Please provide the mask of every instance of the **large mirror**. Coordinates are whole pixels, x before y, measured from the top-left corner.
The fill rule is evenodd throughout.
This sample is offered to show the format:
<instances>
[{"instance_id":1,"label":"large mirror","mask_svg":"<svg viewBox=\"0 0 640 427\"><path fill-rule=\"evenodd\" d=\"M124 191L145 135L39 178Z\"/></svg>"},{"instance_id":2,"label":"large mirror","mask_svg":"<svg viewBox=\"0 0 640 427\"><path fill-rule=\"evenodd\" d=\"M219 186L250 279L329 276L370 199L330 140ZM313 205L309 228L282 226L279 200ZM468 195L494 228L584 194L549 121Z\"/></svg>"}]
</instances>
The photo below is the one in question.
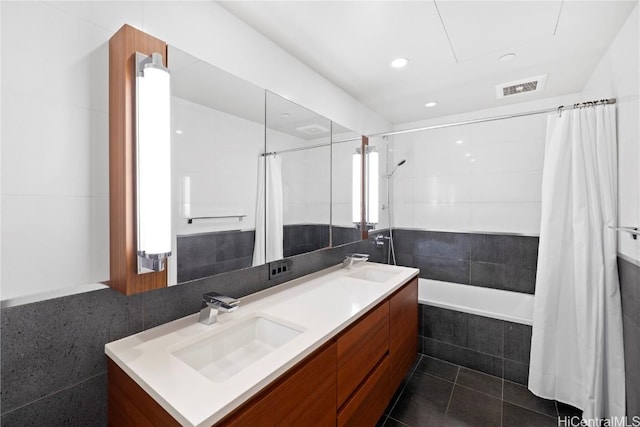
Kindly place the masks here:
<instances>
[{"instance_id":1,"label":"large mirror","mask_svg":"<svg viewBox=\"0 0 640 427\"><path fill-rule=\"evenodd\" d=\"M361 147L362 140L360 135L334 122L332 128L332 247L361 240L361 231L359 224L361 219L360 210L360 200L358 191L354 189L354 185L360 186L361 174L354 174L354 154L358 153Z\"/></svg>"},{"instance_id":2,"label":"large mirror","mask_svg":"<svg viewBox=\"0 0 640 427\"><path fill-rule=\"evenodd\" d=\"M330 246L331 202L331 128L332 124L330 120L275 94L266 92L266 151L265 155L266 207L265 217L266 231L266 262L324 248Z\"/></svg>"},{"instance_id":3,"label":"large mirror","mask_svg":"<svg viewBox=\"0 0 640 427\"><path fill-rule=\"evenodd\" d=\"M169 283L174 284L252 266L256 234L256 209L259 181L258 167L261 155L265 150L264 126L265 114L265 94L264 90L198 59L170 45L168 55L172 78L172 170L174 254L170 257Z\"/></svg>"}]
</instances>

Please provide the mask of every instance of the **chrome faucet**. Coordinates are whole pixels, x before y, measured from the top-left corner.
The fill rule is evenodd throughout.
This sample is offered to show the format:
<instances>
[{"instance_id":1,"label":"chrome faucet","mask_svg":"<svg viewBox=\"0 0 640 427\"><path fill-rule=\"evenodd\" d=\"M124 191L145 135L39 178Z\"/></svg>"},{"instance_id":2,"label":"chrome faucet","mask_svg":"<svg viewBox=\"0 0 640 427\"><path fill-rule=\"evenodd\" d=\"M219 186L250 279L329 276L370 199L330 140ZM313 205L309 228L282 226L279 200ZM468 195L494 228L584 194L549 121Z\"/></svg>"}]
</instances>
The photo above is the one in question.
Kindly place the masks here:
<instances>
[{"instance_id":1,"label":"chrome faucet","mask_svg":"<svg viewBox=\"0 0 640 427\"><path fill-rule=\"evenodd\" d=\"M347 254L344 261L343 262L343 267L347 268L347 269L356 264L360 263L365 262L368 260L369 256L368 254L350 253L352 254Z\"/></svg>"},{"instance_id":2,"label":"chrome faucet","mask_svg":"<svg viewBox=\"0 0 640 427\"><path fill-rule=\"evenodd\" d=\"M202 296L202 302L199 319L199 322L206 325L211 325L217 322L218 314L222 312L231 312L236 310L239 306L240 300L236 299L213 292L209 292Z\"/></svg>"}]
</instances>

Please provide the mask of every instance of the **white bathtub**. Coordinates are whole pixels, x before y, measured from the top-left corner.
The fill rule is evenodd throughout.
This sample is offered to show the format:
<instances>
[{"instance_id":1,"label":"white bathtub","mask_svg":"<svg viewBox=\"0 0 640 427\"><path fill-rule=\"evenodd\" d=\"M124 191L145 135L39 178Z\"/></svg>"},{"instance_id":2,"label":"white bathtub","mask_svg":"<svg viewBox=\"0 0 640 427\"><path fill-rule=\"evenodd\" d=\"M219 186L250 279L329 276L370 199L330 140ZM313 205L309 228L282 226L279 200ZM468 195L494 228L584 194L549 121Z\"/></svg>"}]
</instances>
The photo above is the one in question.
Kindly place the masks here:
<instances>
[{"instance_id":1,"label":"white bathtub","mask_svg":"<svg viewBox=\"0 0 640 427\"><path fill-rule=\"evenodd\" d=\"M533 320L533 310L534 296L529 294L453 283L419 278L419 303L483 316L532 326Z\"/></svg>"}]
</instances>

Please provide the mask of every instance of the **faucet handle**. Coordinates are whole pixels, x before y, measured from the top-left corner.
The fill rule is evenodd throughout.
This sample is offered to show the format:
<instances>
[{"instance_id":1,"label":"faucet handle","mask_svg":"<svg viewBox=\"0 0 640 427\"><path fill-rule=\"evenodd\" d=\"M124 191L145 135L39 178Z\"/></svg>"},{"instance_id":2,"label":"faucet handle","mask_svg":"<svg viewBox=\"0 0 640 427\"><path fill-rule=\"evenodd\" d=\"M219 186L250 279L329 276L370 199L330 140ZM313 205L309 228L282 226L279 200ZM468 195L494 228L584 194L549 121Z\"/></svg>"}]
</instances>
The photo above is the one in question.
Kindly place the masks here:
<instances>
[{"instance_id":1,"label":"faucet handle","mask_svg":"<svg viewBox=\"0 0 640 427\"><path fill-rule=\"evenodd\" d=\"M215 292L210 292L202 295L203 303L221 308L225 311L231 312L237 309L240 303L240 300L231 297L225 296Z\"/></svg>"},{"instance_id":2,"label":"faucet handle","mask_svg":"<svg viewBox=\"0 0 640 427\"><path fill-rule=\"evenodd\" d=\"M369 254L355 253L348 253L350 254L346 254L346 258L351 259L358 261L367 261L369 257Z\"/></svg>"}]
</instances>

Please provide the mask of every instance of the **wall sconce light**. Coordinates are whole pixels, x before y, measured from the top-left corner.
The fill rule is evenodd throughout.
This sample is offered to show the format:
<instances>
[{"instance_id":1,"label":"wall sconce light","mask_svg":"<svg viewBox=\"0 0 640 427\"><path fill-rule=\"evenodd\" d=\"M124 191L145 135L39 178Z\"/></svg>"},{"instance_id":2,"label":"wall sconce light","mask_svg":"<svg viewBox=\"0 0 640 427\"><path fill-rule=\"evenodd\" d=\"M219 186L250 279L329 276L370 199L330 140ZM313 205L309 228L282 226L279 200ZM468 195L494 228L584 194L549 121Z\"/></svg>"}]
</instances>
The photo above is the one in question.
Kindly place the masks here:
<instances>
[{"instance_id":1,"label":"wall sconce light","mask_svg":"<svg viewBox=\"0 0 640 427\"><path fill-rule=\"evenodd\" d=\"M153 53L150 57L136 52L136 108L137 118L136 122L137 134L136 142L137 182L137 236L138 274L164 270L167 257L171 255L171 219L170 112L170 77L169 70L163 66L161 53Z\"/></svg>"},{"instance_id":2,"label":"wall sconce light","mask_svg":"<svg viewBox=\"0 0 640 427\"><path fill-rule=\"evenodd\" d=\"M374 146L366 146L365 153L366 156L365 161L365 216L367 229L373 229L378 222L379 184L379 154ZM353 155L352 176L352 220L355 224L359 225L361 221L361 185L362 171L361 148L357 148Z\"/></svg>"}]
</instances>

